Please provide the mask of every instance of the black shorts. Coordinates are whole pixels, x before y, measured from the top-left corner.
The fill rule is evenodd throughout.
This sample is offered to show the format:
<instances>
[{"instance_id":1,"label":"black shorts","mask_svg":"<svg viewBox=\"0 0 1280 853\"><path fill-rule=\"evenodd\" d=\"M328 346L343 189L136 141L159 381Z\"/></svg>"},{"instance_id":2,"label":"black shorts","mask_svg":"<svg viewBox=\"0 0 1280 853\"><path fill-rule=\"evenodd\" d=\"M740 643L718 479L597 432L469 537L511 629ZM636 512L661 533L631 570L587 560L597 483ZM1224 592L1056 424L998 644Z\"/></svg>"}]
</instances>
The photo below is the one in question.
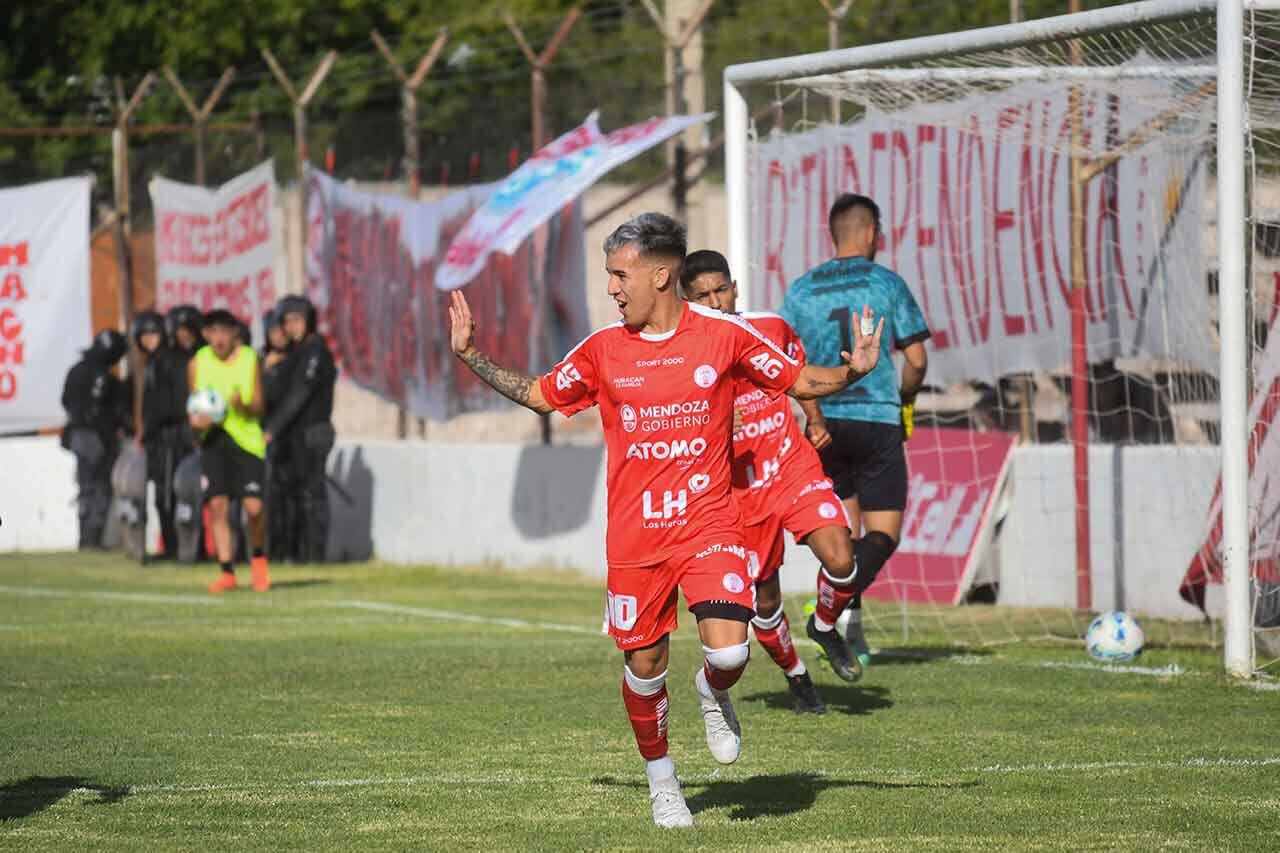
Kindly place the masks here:
<instances>
[{"instance_id":1,"label":"black shorts","mask_svg":"<svg viewBox=\"0 0 1280 853\"><path fill-rule=\"evenodd\" d=\"M234 499L248 497L263 498L265 489L265 464L263 460L244 450L222 429L214 428L202 446L201 465L204 482L204 500L219 496L226 496Z\"/></svg>"},{"instance_id":2,"label":"black shorts","mask_svg":"<svg viewBox=\"0 0 1280 853\"><path fill-rule=\"evenodd\" d=\"M906 505L908 478L902 425L843 419L827 419L826 424L833 441L820 452L824 471L833 482L835 493L843 500L856 497L861 511L903 511Z\"/></svg>"}]
</instances>

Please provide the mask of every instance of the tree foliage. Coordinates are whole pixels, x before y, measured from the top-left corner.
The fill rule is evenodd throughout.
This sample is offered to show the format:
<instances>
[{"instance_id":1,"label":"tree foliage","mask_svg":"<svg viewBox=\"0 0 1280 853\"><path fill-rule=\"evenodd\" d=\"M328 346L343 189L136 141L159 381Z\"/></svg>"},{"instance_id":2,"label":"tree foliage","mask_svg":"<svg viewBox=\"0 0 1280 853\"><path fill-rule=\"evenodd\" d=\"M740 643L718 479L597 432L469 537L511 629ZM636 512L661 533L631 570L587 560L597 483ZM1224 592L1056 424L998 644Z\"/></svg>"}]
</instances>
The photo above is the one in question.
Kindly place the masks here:
<instances>
[{"instance_id":1,"label":"tree foliage","mask_svg":"<svg viewBox=\"0 0 1280 853\"><path fill-rule=\"evenodd\" d=\"M109 126L114 122L117 78L128 95L146 72L170 65L201 103L225 67L236 66L236 79L211 120L260 123L261 132L211 133L207 153L209 182L221 181L255 162L260 154L274 154L281 177L294 173L290 102L267 70L259 49L269 46L299 88L326 50L339 50L340 59L310 108L309 148L316 163L332 150L338 175L371 180L399 177L403 153L399 84L370 40L370 30L380 30L410 71L444 25L451 32L444 56L420 90L419 125L425 183L437 179L446 163L452 179L493 178L505 172L509 150L529 153L529 66L500 18L508 9L539 51L574 0L85 0L11 0L0 9L0 127ZM562 132L599 106L606 128L662 112L664 101L663 47L655 27L637 0L580 0L584 14L549 73L549 130ZM704 79L710 108L719 108L721 71L728 63L826 49L826 16L818 0L717 0L705 30ZM962 5L945 0L857 0L843 25L844 45L994 24L1007 20L1009 0L973 0ZM105 199L110 187L110 138L102 136L0 138L0 185L87 172L97 174L98 197ZM190 181L194 149L185 135L137 136L130 139L136 199L145 202L144 183L153 173ZM134 125L187 122L186 109L160 76L134 118ZM1066 2L1026 2L1028 17L1061 13Z\"/></svg>"}]
</instances>

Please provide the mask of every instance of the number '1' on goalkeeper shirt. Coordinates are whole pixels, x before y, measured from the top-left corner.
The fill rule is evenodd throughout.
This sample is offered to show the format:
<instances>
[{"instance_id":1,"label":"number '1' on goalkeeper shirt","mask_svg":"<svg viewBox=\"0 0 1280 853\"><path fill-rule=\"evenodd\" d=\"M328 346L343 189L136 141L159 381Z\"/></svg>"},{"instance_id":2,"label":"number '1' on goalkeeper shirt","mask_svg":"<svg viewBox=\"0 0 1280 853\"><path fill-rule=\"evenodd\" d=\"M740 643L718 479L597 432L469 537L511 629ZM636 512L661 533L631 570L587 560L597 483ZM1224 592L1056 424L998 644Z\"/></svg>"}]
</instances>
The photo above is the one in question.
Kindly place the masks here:
<instances>
[{"instance_id":1,"label":"number '1' on goalkeeper shirt","mask_svg":"<svg viewBox=\"0 0 1280 853\"><path fill-rule=\"evenodd\" d=\"M901 421L901 403L897 371L890 353L931 336L925 318L904 280L891 270L865 258L835 258L811 270L790 284L778 313L791 325L801 339L810 364L833 366L842 364L839 352L852 350L853 323L858 323L863 304L872 306L876 319L885 318L879 362L872 372L844 390L819 400L824 417L894 424Z\"/></svg>"}]
</instances>

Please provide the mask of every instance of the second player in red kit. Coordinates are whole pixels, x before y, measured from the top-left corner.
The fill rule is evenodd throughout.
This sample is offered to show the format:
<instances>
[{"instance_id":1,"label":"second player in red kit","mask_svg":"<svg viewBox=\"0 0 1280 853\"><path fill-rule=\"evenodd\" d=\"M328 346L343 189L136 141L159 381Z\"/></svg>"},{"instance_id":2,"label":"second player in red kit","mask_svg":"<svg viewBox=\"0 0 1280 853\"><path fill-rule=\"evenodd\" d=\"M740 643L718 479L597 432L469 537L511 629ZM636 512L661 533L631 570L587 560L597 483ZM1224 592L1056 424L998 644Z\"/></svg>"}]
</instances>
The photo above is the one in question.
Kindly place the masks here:
<instances>
[{"instance_id":1,"label":"second player in red kit","mask_svg":"<svg viewBox=\"0 0 1280 853\"><path fill-rule=\"evenodd\" d=\"M838 572L852 571L853 550L848 518L812 444L802 433L788 398L772 395L752 383L739 380L735 389L736 424L733 439L733 488L744 515L748 568L757 593L756 614L751 623L757 639L784 673L797 711L824 714L825 706L793 644L778 577L784 554L783 530L790 532L797 543L808 545L825 567ZM682 293L691 303L735 315L737 290L726 259L718 251L702 250L688 254L681 272ZM804 358L803 344L787 322L775 313L753 312L736 315L797 361ZM805 402L806 411L817 404Z\"/></svg>"},{"instance_id":2,"label":"second player in red kit","mask_svg":"<svg viewBox=\"0 0 1280 853\"><path fill-rule=\"evenodd\" d=\"M607 452L607 610L610 633L624 655L623 699L639 750L646 760L654 822L666 828L693 824L668 753L666 682L669 632L676 627L678 591L682 591L698 625L705 658L693 677L702 708L707 745L717 762L731 764L740 754L740 728L728 693L745 669L749 654L745 627L755 614L739 505L732 495L731 442L735 386L744 380L770 394L814 398L839 391L875 367L879 334L860 337L839 367L804 366L740 319L681 301L677 289L686 246L684 228L665 215L650 213L623 223L604 243L610 294L622 315L620 321L589 336L540 379L496 365L474 346L474 323L465 299L455 291L450 311L453 351L482 379L509 398L537 412L572 414L598 404Z\"/></svg>"}]
</instances>

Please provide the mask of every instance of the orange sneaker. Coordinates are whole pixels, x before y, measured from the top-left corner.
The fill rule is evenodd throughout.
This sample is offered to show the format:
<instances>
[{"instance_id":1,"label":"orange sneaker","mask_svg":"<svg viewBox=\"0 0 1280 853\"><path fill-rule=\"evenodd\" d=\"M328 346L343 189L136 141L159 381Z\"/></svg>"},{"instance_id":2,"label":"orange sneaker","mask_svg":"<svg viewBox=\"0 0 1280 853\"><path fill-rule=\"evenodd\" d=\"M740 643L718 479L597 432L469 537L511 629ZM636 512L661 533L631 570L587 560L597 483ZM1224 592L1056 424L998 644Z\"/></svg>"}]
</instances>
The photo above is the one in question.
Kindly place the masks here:
<instances>
[{"instance_id":1,"label":"orange sneaker","mask_svg":"<svg viewBox=\"0 0 1280 853\"><path fill-rule=\"evenodd\" d=\"M217 594L233 590L237 588L237 582L234 574L227 572L221 572L219 578L209 584L208 589L210 593Z\"/></svg>"},{"instance_id":2,"label":"orange sneaker","mask_svg":"<svg viewBox=\"0 0 1280 853\"><path fill-rule=\"evenodd\" d=\"M269 570L267 558L264 556L259 557L252 557L251 562L252 584L254 591L263 592L270 590Z\"/></svg>"}]
</instances>

